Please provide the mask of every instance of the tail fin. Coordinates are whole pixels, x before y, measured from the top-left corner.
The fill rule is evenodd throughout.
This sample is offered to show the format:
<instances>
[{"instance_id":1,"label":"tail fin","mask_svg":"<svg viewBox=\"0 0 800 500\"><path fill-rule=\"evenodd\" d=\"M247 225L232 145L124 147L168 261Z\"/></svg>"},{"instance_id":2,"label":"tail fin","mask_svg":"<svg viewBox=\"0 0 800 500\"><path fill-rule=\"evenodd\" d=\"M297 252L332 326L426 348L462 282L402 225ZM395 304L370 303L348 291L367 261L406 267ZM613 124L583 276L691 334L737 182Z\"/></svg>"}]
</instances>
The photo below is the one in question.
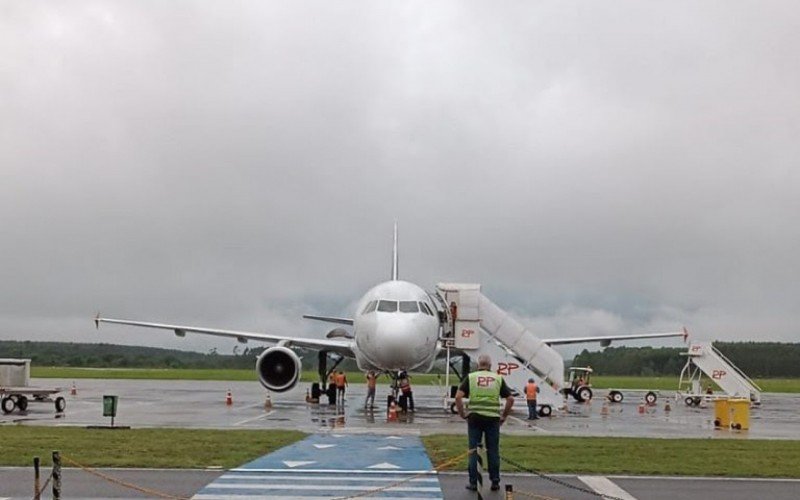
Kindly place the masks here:
<instances>
[{"instance_id":1,"label":"tail fin","mask_svg":"<svg viewBox=\"0 0 800 500\"><path fill-rule=\"evenodd\" d=\"M394 236L393 251L392 274L392 278L391 276L392 281L397 281L399 273L398 264L398 247L397 240L398 242L397 229L397 223L395 220L394 227Z\"/></svg>"}]
</instances>

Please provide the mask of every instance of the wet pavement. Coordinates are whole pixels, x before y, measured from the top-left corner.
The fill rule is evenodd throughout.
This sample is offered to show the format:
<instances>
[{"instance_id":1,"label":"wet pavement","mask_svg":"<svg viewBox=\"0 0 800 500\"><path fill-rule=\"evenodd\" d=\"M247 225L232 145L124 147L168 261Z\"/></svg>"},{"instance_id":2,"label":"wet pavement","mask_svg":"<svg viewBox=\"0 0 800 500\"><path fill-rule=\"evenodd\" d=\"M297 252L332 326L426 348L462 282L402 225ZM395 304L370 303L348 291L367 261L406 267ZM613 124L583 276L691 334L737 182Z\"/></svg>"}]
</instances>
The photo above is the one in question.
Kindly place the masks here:
<instances>
[{"instance_id":1,"label":"wet pavement","mask_svg":"<svg viewBox=\"0 0 800 500\"><path fill-rule=\"evenodd\" d=\"M34 379L31 384L43 388L64 387L68 407L62 416L56 415L52 403L31 403L25 413L14 412L0 417L0 424L78 426L110 424L110 419L102 416L102 395L107 394L120 396L116 424L137 427L166 427L231 429L295 429L307 432L382 433L430 434L437 433L464 433L464 422L444 407L444 388L436 386L417 386L414 390L416 412L399 415L397 420L388 420L385 405L388 386L378 386L377 407L369 412L363 408L365 385L354 385L349 388L344 407L305 403L308 383L303 383L287 393L270 393L271 405L265 409L266 391L256 382L129 380L106 380L88 379L76 380L77 396L68 395L73 380ZM514 415L503 429L505 433L522 434L620 436L638 437L743 438L796 439L800 412L800 394L764 394L762 406L751 410L751 427L749 431L715 430L713 426L713 403L704 408L688 407L662 391L657 404L640 412L639 403L633 396L622 403L606 405L599 399L587 404L569 403L567 411L555 411L552 417L539 419L532 426L526 419L525 403L518 401ZM233 405L225 405L226 392L231 389ZM670 404L670 412L664 408L667 400Z\"/></svg>"}]
</instances>

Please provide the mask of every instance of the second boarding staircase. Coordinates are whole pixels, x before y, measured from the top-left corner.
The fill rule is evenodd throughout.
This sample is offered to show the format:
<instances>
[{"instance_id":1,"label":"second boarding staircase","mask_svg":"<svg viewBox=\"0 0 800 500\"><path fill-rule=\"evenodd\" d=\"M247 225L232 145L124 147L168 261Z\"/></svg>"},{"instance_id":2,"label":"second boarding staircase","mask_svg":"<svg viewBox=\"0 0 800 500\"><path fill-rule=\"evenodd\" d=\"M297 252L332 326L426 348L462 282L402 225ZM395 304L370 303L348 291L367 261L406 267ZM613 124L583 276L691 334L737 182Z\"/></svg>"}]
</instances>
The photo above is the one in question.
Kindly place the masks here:
<instances>
[{"instance_id":1,"label":"second boarding staircase","mask_svg":"<svg viewBox=\"0 0 800 500\"><path fill-rule=\"evenodd\" d=\"M692 342L687 353L688 360L681 375L681 384L686 373L690 373L690 381L698 377L691 375L693 365L716 383L728 396L745 398L749 399L755 404L760 404L761 398L761 388L746 375L709 342ZM697 370L693 370L696 375ZM696 384L698 389L700 384Z\"/></svg>"},{"instance_id":2,"label":"second boarding staircase","mask_svg":"<svg viewBox=\"0 0 800 500\"><path fill-rule=\"evenodd\" d=\"M540 389L538 404L558 408L563 404L563 397L560 392L564 384L564 361L560 354L481 293L479 284L438 283L437 292L449 308L453 302L456 306L456 317L449 341L453 347L466 353L473 359L484 353L491 357L497 372L502 375L510 388L520 394L524 394L524 388L529 378L535 378Z\"/></svg>"}]
</instances>

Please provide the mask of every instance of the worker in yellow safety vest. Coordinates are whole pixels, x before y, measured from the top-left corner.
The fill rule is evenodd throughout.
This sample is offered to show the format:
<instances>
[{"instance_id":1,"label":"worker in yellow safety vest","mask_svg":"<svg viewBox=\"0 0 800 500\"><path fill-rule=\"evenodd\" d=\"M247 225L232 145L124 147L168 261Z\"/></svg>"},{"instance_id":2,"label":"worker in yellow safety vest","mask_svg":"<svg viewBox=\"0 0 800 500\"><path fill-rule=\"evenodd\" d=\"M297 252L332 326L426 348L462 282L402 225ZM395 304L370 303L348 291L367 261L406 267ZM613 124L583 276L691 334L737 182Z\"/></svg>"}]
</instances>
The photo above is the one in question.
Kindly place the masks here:
<instances>
[{"instance_id":1,"label":"worker in yellow safety vest","mask_svg":"<svg viewBox=\"0 0 800 500\"><path fill-rule=\"evenodd\" d=\"M469 374L462 383L457 392L455 402L459 415L468 421L468 445L470 450L476 449L484 436L488 462L488 468L492 492L500 489L499 437L500 426L504 423L514 404L514 397L501 375L491 371L491 358L485 354L478 357L478 371ZM477 490L477 452L470 454L468 465L469 481L466 488L473 491ZM463 401L465 397L469 398L469 414L466 412ZM501 415L499 399L505 398L505 404Z\"/></svg>"},{"instance_id":2,"label":"worker in yellow safety vest","mask_svg":"<svg viewBox=\"0 0 800 500\"><path fill-rule=\"evenodd\" d=\"M529 378L528 382L525 388L526 397L526 401L528 406L529 420L534 420L539 418L537 412L537 395L539 392L539 388L535 382L534 378Z\"/></svg>"}]
</instances>

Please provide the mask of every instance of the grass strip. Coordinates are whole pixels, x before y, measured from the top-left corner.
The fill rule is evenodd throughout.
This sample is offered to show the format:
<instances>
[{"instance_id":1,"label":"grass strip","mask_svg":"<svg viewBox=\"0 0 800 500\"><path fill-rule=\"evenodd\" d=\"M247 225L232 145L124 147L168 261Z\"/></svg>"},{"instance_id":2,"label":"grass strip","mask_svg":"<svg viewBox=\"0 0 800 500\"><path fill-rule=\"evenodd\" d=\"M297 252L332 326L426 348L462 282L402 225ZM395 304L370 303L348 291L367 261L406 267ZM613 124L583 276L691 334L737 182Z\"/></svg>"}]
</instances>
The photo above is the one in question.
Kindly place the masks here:
<instances>
[{"instance_id":1,"label":"grass strip","mask_svg":"<svg viewBox=\"0 0 800 500\"><path fill-rule=\"evenodd\" d=\"M0 431L0 441L2 448L0 455L0 466L32 466L33 456L39 456L45 465L51 464L52 451L57 450L81 464L92 467L190 468L204 468L212 466L230 468L238 466L303 438L305 434L295 431L269 430L202 430L180 429L144 429L114 430L67 427L1 426Z\"/></svg>"},{"instance_id":2,"label":"grass strip","mask_svg":"<svg viewBox=\"0 0 800 500\"><path fill-rule=\"evenodd\" d=\"M732 477L771 477L800 478L800 441L717 439L677 439L529 436L516 436L502 435L500 455L537 471L551 473L580 473L603 474L710 476ZM466 436L442 435L430 435L422 438L433 463L440 463L465 451L467 446ZM450 470L466 470L466 459L448 469ZM515 472L519 470L502 462L502 471Z\"/></svg>"}]
</instances>

